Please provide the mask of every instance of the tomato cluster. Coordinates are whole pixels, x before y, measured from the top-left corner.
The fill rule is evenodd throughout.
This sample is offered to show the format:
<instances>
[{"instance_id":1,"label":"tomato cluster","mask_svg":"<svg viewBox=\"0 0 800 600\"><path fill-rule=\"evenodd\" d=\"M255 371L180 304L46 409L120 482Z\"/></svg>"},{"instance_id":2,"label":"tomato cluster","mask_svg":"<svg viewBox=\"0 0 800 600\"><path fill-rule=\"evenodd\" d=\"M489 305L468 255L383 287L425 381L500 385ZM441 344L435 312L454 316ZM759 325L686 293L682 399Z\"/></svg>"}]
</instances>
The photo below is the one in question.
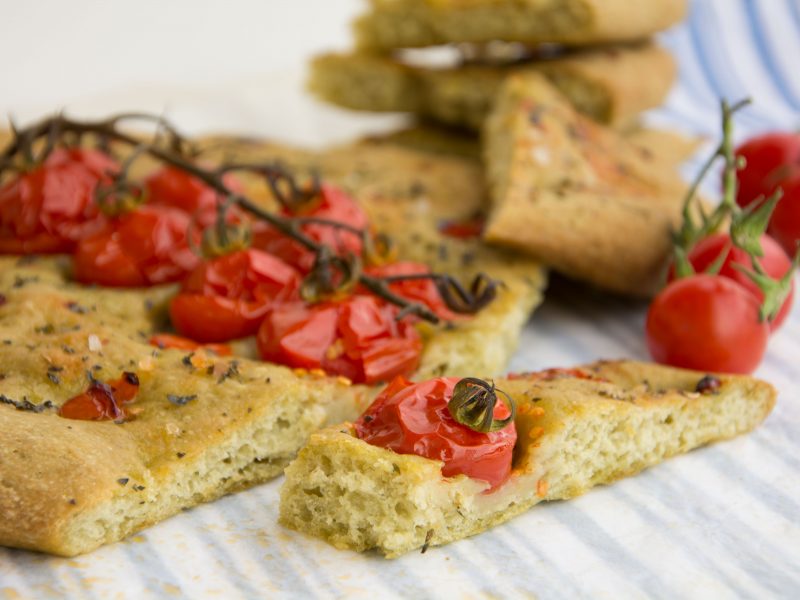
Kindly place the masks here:
<instances>
[{"instance_id":1,"label":"tomato cluster","mask_svg":"<svg viewBox=\"0 0 800 600\"><path fill-rule=\"evenodd\" d=\"M676 278L676 264L670 268L668 285L654 300L649 310L646 324L647 342L651 354L656 361L680 367L721 372L750 373L760 364L766 349L769 336L783 324L791 308L794 294L794 283L787 280L788 289L785 297L770 316L764 313L765 291L778 294L777 282L790 276L794 266L790 256L796 252L800 233L800 187L795 192L793 178L800 175L800 135L772 134L748 141L736 151L737 160L745 165L737 171L736 206L731 206L731 233L712 233L698 240L685 255L692 275ZM761 223L753 212L780 186L784 186L784 196L777 204L768 223ZM749 228L759 250L754 252L745 241L737 241L736 228Z\"/></svg>"},{"instance_id":2,"label":"tomato cluster","mask_svg":"<svg viewBox=\"0 0 800 600\"><path fill-rule=\"evenodd\" d=\"M181 281L181 289L170 305L171 322L179 335L163 334L153 337L153 345L194 350L202 348L221 354L231 353L226 341L256 335L261 357L297 368L319 369L360 382L375 383L411 373L419 364L422 342L411 316L398 319L399 309L360 287L350 296L310 305L301 299L301 282L314 268L316 253L264 221L252 221L236 207L225 207L226 224L245 224L252 230L253 246L204 260L194 251L216 223L223 198L217 191L187 171L167 165L149 175L138 188L129 189L130 198L109 197L118 214L100 211L95 198L101 185L111 190L122 165L100 150L55 148L40 165L8 182L0 190L0 253L72 253L75 279L83 283L117 287L139 287ZM324 183L312 199L282 214L304 220L298 229L307 237L341 256L361 255L369 221L363 210L346 193ZM419 276L409 280L392 281L389 287L394 294L425 305L446 321L459 318L443 300L425 265L403 262L367 268L367 273L382 277ZM228 189L240 194L242 187L230 174L223 176ZM105 396L96 390L78 402L83 406ZM131 198L134 206L119 210Z\"/></svg>"}]
</instances>

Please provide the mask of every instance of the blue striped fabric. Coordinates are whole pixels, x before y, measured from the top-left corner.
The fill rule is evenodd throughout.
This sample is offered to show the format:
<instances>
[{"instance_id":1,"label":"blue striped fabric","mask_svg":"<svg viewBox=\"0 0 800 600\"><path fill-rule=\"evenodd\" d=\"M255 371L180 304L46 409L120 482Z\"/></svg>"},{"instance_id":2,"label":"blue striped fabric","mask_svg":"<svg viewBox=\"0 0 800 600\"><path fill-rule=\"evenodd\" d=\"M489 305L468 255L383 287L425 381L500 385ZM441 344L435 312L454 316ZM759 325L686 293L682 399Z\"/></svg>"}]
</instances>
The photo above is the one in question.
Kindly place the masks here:
<instances>
[{"instance_id":1,"label":"blue striped fabric","mask_svg":"<svg viewBox=\"0 0 800 600\"><path fill-rule=\"evenodd\" d=\"M392 561L335 550L318 541L289 532L276 525L279 481L191 510L128 540L71 561L0 549L0 598L65 597L85 598L204 597L237 598L276 597L395 597L684 598L790 598L800 596L800 309L796 308L781 331L771 339L767 357L757 374L778 386L780 402L765 424L753 434L679 457L644 473L569 502L548 504L475 538ZM680 80L664 107L651 115L652 122L708 136L710 148L719 131L718 99L752 97L755 103L739 115L736 139L773 129L796 129L800 123L800 2L796 0L695 0L688 23L661 36L680 63ZM512 369L526 370L613 357L647 358L642 331L646 306L595 294L558 282L525 331ZM687 177L698 170L700 156L686 167ZM715 193L713 180L706 191Z\"/></svg>"}]
</instances>

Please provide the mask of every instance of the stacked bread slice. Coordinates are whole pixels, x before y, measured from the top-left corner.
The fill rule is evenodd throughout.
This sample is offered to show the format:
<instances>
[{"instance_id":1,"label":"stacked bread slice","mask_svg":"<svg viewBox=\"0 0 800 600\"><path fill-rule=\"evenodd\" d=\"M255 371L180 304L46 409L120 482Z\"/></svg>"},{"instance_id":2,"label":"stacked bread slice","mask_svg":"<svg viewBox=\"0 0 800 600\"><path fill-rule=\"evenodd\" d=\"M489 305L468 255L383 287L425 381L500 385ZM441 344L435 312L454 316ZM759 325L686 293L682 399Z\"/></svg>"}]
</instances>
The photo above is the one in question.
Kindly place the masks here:
<instances>
[{"instance_id":1,"label":"stacked bread slice","mask_svg":"<svg viewBox=\"0 0 800 600\"><path fill-rule=\"evenodd\" d=\"M636 130L642 112L662 104L677 74L672 57L653 42L652 35L678 22L686 11L686 0L654 0L645 4L614 0L371 0L369 11L355 22L356 48L347 54L325 54L313 60L309 87L317 96L340 106L359 110L409 112L422 121L482 134L482 148L474 153L483 158L487 184L485 241L523 251L562 274L616 293L646 297L656 290L670 249L670 230L676 226L685 189L674 167L693 148L681 140ZM391 139L463 154L472 150L462 142L447 143L416 128ZM660 160L666 153L676 160Z\"/></svg>"}]
</instances>

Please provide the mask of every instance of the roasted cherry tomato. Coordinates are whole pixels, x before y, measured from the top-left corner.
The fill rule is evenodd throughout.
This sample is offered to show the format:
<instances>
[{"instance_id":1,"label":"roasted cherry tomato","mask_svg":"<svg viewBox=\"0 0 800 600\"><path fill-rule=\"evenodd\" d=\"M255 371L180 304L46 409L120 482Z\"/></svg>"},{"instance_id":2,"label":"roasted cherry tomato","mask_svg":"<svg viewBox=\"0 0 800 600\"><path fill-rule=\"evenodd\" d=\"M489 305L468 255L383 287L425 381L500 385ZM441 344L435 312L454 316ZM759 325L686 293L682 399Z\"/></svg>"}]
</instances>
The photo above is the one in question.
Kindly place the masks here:
<instances>
[{"instance_id":1,"label":"roasted cherry tomato","mask_svg":"<svg viewBox=\"0 0 800 600\"><path fill-rule=\"evenodd\" d=\"M210 351L219 356L228 356L232 354L231 346L224 344L203 344L188 338L172 334L164 333L152 335L148 343L161 349L175 349L191 351L204 350Z\"/></svg>"},{"instance_id":2,"label":"roasted cherry tomato","mask_svg":"<svg viewBox=\"0 0 800 600\"><path fill-rule=\"evenodd\" d=\"M366 213L346 194L333 186L322 184L319 197L292 216L323 219L339 222L359 230L366 230L369 224ZM260 221L253 225L253 247L274 254L304 273L310 272L316 255L297 242L283 235L267 223ZM316 224L306 224L300 229L309 237L328 246L337 253L343 255L350 253L358 255L362 252L362 241L360 236L350 231L328 225Z\"/></svg>"},{"instance_id":3,"label":"roasted cherry tomato","mask_svg":"<svg viewBox=\"0 0 800 600\"><path fill-rule=\"evenodd\" d=\"M97 150L76 148L70 149L54 149L44 162L36 168L13 179L0 188L0 253L15 254L71 252L79 240L96 232L102 227L103 222L94 199L95 188L99 182L109 179L109 174L119 169L119 164L107 155Z\"/></svg>"},{"instance_id":4,"label":"roasted cherry tomato","mask_svg":"<svg viewBox=\"0 0 800 600\"><path fill-rule=\"evenodd\" d=\"M776 206L770 221L768 231L781 245L788 255L793 256L798 252L800 241L800 170L780 183L783 190L783 196Z\"/></svg>"},{"instance_id":5,"label":"roasted cherry tomato","mask_svg":"<svg viewBox=\"0 0 800 600\"><path fill-rule=\"evenodd\" d=\"M268 309L276 303L297 299L301 280L297 271L278 258L259 250L249 249L235 252L201 263L184 281L181 292L171 301L170 312L172 323L178 332L202 343L227 341L255 334Z\"/></svg>"},{"instance_id":6,"label":"roasted cherry tomato","mask_svg":"<svg viewBox=\"0 0 800 600\"><path fill-rule=\"evenodd\" d=\"M373 296L356 295L339 302L329 302L312 305L298 302L277 305L268 312L258 332L257 342L260 354L266 360L298 368L321 369L330 374L342 375L355 382L373 383L388 380L397 375L408 375L418 366L422 345L418 331L405 319L397 321L398 309Z\"/></svg>"},{"instance_id":7,"label":"roasted cherry tomato","mask_svg":"<svg viewBox=\"0 0 800 600\"><path fill-rule=\"evenodd\" d=\"M487 433L477 432L457 422L450 413L447 405L460 378L438 378L415 384L398 377L381 393L355 424L356 433L359 438L373 445L390 449L401 454L414 454L443 462L442 475L449 477L461 474L488 482L491 488L496 488L510 476L513 449L518 437L513 423L498 431ZM494 409L494 418L506 419L511 413L504 403L498 402Z\"/></svg>"},{"instance_id":8,"label":"roasted cherry tomato","mask_svg":"<svg viewBox=\"0 0 800 600\"><path fill-rule=\"evenodd\" d=\"M114 287L140 287L176 281L180 280L200 262L199 258L190 248L187 241L190 219L184 212L170 207L145 205L112 220L98 233L81 241L74 255L75 278L82 283L93 283Z\"/></svg>"},{"instance_id":9,"label":"roasted cherry tomato","mask_svg":"<svg viewBox=\"0 0 800 600\"><path fill-rule=\"evenodd\" d=\"M652 357L659 363L696 370L735 373L750 373L758 366L764 354L769 336L769 325L759 319L759 302L756 296L733 279L715 275L697 274L673 281L655 297L649 309L646 325L647 344Z\"/></svg>"},{"instance_id":10,"label":"roasted cherry tomato","mask_svg":"<svg viewBox=\"0 0 800 600\"><path fill-rule=\"evenodd\" d=\"M133 400L138 393L139 385L139 380L135 373L125 371L120 379L105 383L93 380L86 391L68 400L59 410L59 416L70 419L89 420L117 420L124 419L126 415L123 405Z\"/></svg>"},{"instance_id":11,"label":"roasted cherry tomato","mask_svg":"<svg viewBox=\"0 0 800 600\"><path fill-rule=\"evenodd\" d=\"M759 302L763 301L763 293L759 288L748 276L737 269L734 265L741 265L749 270L753 269L749 256L744 250L733 246L729 234L719 233L707 237L698 242L688 254L688 258L697 273L703 273L724 254L724 261L718 274L732 279L753 293ZM770 236L764 235L759 239L765 255L759 259L759 263L771 278L780 279L791 267L791 261L778 243ZM769 328L774 331L783 323L791 308L794 294L794 284L791 291ZM674 269L670 269L669 281L674 280Z\"/></svg>"},{"instance_id":12,"label":"roasted cherry tomato","mask_svg":"<svg viewBox=\"0 0 800 600\"><path fill-rule=\"evenodd\" d=\"M202 181L185 171L173 166L166 166L151 174L145 181L145 188L149 204L169 206L180 209L196 219L198 225L202 228L212 224L216 221L218 204L223 199L217 192ZM231 174L225 176L224 180L226 184L232 191L240 192L243 188ZM230 208L228 214L232 217L238 213L234 208Z\"/></svg>"},{"instance_id":13,"label":"roasted cherry tomato","mask_svg":"<svg viewBox=\"0 0 800 600\"><path fill-rule=\"evenodd\" d=\"M430 279L409 279L392 283L389 286L392 291L403 298L426 305L440 318L448 321L457 320L465 316L454 312L447 306L434 282ZM370 267L365 270L368 274L377 277L385 277L415 275L424 275L432 273L430 268L421 263L402 261L375 267Z\"/></svg>"},{"instance_id":14,"label":"roasted cherry tomato","mask_svg":"<svg viewBox=\"0 0 800 600\"><path fill-rule=\"evenodd\" d=\"M749 140L736 149L735 156L744 158L745 166L737 172L738 185L737 202L741 207L746 207L760 196L767 196L773 192L780 183L794 171L800 170L800 133L769 133Z\"/></svg>"}]
</instances>

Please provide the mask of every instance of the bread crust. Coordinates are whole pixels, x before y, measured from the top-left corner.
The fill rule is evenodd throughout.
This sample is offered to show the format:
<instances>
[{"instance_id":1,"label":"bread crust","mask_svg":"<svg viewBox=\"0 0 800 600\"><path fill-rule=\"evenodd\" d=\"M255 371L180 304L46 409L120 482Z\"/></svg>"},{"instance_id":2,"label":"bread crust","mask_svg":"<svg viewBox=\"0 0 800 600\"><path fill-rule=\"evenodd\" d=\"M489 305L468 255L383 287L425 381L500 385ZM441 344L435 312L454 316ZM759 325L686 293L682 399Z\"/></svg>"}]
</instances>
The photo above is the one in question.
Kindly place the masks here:
<instances>
[{"instance_id":1,"label":"bread crust","mask_svg":"<svg viewBox=\"0 0 800 600\"><path fill-rule=\"evenodd\" d=\"M679 225L686 188L673 166L658 160L656 156L614 132L579 116L551 84L537 74L513 76L506 81L485 128L484 156L493 205L485 233L487 241L526 251L565 275L617 293L648 297L660 286L671 247L671 231Z\"/></svg>"},{"instance_id":2,"label":"bread crust","mask_svg":"<svg viewBox=\"0 0 800 600\"><path fill-rule=\"evenodd\" d=\"M629 361L596 363L583 367L598 378L590 380L567 377L550 380L497 380L497 386L513 396L519 408L515 422L518 433L511 478L494 492L484 494L487 484L464 476L442 477L440 462L413 455L402 455L358 440L350 423L327 429L314 435L287 470L281 493L280 520L285 526L323 539L337 547L360 551L376 549L391 558L425 545L438 545L473 535L508 520L541 501L569 499L594 487L636 473L675 454L750 431L768 415L775 402L775 389L765 382L743 376L719 376L721 386L710 395L695 392L698 381L706 374Z\"/></svg>"},{"instance_id":3,"label":"bread crust","mask_svg":"<svg viewBox=\"0 0 800 600\"><path fill-rule=\"evenodd\" d=\"M388 57L360 53L320 55L312 62L308 88L321 98L347 108L370 111L410 112L450 125L480 129L505 78L514 74L531 71L542 73L567 97L579 111L597 121L619 127L628 126L642 111L661 105L676 77L676 64L668 52L650 42L609 48L599 48L565 55L561 57L523 62L510 65L467 65L449 68L431 68L410 66Z\"/></svg>"},{"instance_id":4,"label":"bread crust","mask_svg":"<svg viewBox=\"0 0 800 600\"><path fill-rule=\"evenodd\" d=\"M642 39L679 22L686 16L687 0L651 0L647 2L631 2L624 0L371 0L371 9L355 21L354 31L358 48L378 52L407 47L420 47L451 43L483 43L495 40L514 41L530 44L553 43L575 46Z\"/></svg>"}]
</instances>

